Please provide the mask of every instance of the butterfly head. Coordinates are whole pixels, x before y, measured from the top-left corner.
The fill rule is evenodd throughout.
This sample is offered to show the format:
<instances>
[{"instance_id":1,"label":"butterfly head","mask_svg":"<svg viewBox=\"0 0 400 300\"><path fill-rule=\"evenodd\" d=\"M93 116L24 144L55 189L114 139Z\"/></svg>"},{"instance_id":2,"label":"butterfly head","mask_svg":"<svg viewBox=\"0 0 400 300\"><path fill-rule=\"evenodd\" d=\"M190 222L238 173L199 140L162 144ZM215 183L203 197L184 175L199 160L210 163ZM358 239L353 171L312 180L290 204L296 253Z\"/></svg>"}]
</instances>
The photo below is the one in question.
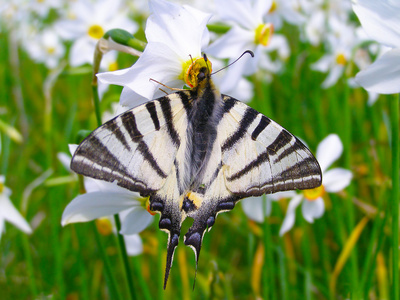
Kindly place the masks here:
<instances>
[{"instance_id":1,"label":"butterfly head","mask_svg":"<svg viewBox=\"0 0 400 300\"><path fill-rule=\"evenodd\" d=\"M201 81L210 76L212 68L212 64L211 63L207 58L206 56L205 56L194 59L192 57L191 60L185 63L183 68L184 70L184 81L192 88L196 88Z\"/></svg>"}]
</instances>

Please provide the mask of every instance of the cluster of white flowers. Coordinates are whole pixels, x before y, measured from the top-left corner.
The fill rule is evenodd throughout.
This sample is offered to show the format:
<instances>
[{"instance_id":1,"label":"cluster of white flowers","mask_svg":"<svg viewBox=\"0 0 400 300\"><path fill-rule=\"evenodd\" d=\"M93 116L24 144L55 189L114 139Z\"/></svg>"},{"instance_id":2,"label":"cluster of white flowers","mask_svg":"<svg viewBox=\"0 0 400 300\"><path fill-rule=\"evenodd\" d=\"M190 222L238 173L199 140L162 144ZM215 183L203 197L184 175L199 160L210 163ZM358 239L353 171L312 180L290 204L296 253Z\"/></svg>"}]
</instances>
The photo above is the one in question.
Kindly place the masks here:
<instances>
[{"instance_id":1,"label":"cluster of white flowers","mask_svg":"<svg viewBox=\"0 0 400 300\"><path fill-rule=\"evenodd\" d=\"M288 37L279 32L285 22L298 28L302 41L316 47L322 45L325 49L325 54L310 67L314 70L328 74L321 87L327 88L335 85L339 78L346 76L351 86L357 86L352 79L353 74L347 74L346 70L355 63L360 69L370 64L370 51L373 55L382 52L375 47L363 48L359 45L369 39L362 28L353 21L351 1L346 0L334 1L312 0L229 0L216 0L212 1L190 1L190 6L184 6L195 19L181 19L175 40L185 39L187 44L212 56L216 66L235 59L246 50L252 50L255 54L255 59L245 57L228 70L217 76L215 80L220 87L221 91L245 100L250 100L253 95L251 85L244 77L262 71L265 78L272 78L268 75L282 71L290 53ZM68 61L72 67L92 62L94 49L97 42L110 28L121 28L133 34L145 25L136 20L146 19L131 17L153 15L148 20L146 26L146 37L151 49L170 35L155 34L154 19L158 19L157 7L172 9L173 3L162 4L158 1L138 1L120 0L116 1L108 0L95 1L87 0L66 1L56 0L37 1L19 0L10 1L0 0L0 30L7 28L14 38L18 39L26 50L35 61L43 63L50 69L55 68L68 52ZM198 31L193 25L202 18L211 24L226 24L230 27L229 31L221 35L214 32L210 35L207 29L200 48L192 43ZM128 99L135 91L132 87L136 81L125 84L121 81L124 77L104 76L103 81L122 84L130 89L125 89L121 99ZM101 67L103 71L112 71L117 69L116 52L110 52L103 58ZM139 94L147 98L152 97L154 88L149 88L149 84L141 84ZM371 35L375 39L390 47L397 47L390 37L387 41ZM129 76L148 60L148 53L128 74ZM163 67L167 56L171 53L166 52L159 57ZM155 79L170 84L161 77ZM129 102L122 100L121 103L130 106ZM165 28L160 27L160 33L165 32ZM175 48L183 46L179 41ZM178 58L169 56L168 61ZM379 6L375 13L385 6ZM186 53L182 60L187 61ZM161 37L160 42L153 39ZM376 99L372 93L370 99ZM396 10L391 10L394 17ZM189 50L187 46L181 49Z\"/></svg>"}]
</instances>

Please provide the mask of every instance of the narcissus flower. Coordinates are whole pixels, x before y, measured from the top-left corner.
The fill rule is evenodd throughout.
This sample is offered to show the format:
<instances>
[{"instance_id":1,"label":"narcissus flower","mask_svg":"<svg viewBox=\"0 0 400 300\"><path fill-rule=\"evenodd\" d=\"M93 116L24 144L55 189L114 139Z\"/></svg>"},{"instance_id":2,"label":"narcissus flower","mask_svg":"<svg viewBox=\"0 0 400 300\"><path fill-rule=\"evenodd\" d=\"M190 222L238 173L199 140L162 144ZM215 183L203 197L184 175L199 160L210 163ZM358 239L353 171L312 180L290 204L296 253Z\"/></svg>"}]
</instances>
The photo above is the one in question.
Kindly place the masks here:
<instances>
[{"instance_id":1,"label":"narcissus flower","mask_svg":"<svg viewBox=\"0 0 400 300\"><path fill-rule=\"evenodd\" d=\"M48 28L38 34L26 39L22 41L25 48L33 60L39 63L44 63L48 68L52 69L58 66L60 59L64 56L65 52L65 47L60 38L53 29Z\"/></svg>"},{"instance_id":2,"label":"narcissus flower","mask_svg":"<svg viewBox=\"0 0 400 300\"><path fill-rule=\"evenodd\" d=\"M109 30L115 28L121 28L133 33L137 30L138 25L129 19L122 5L122 1L118 0L117 1L103 0L94 2L86 0L81 0L72 4L70 9L63 19L55 23L55 27L62 38L68 40L74 41L71 47L69 60L72 67L93 62L93 55L97 41Z\"/></svg>"},{"instance_id":3,"label":"narcissus flower","mask_svg":"<svg viewBox=\"0 0 400 300\"><path fill-rule=\"evenodd\" d=\"M218 11L221 19L232 25L232 28L225 34L210 45L206 52L218 58L229 58L230 62L236 59L246 50L250 50L254 52L254 58L246 55L229 68L229 77L225 80L232 86L225 86L223 92L229 91L238 84L241 77L253 74L261 68L270 72L275 73L281 69L283 60L289 56L290 51L285 37L274 33L274 25L265 19L272 6L272 0L262 1L236 0L232 1L224 0L217 0L216 2ZM276 51L278 55L277 59L273 60L269 57L268 52Z\"/></svg>"},{"instance_id":4,"label":"narcissus flower","mask_svg":"<svg viewBox=\"0 0 400 300\"><path fill-rule=\"evenodd\" d=\"M203 45L207 45L209 38L209 34L206 25L211 16L187 6L182 6L162 0L152 0L149 3L152 14L147 20L145 33L148 43L143 53L135 64L130 68L113 72L103 73L98 75L99 80L106 83L121 85L125 87L121 96L121 102L126 106L130 106L128 98L134 93L148 99L152 99L156 91L160 86L159 84L150 80L150 78L170 87L181 88L185 85L191 86L191 82L189 74L191 69L200 63L204 63L201 52ZM135 106L141 103L135 102Z\"/></svg>"},{"instance_id":5,"label":"narcissus flower","mask_svg":"<svg viewBox=\"0 0 400 300\"><path fill-rule=\"evenodd\" d=\"M328 75L322 84L322 88L328 88L334 85L343 74L350 61L352 60L352 52L354 48L360 41L356 34L355 28L352 24L346 23L335 18L330 18L330 32L326 33L326 37L328 49L327 53L321 57L318 61L311 65L311 69L329 74Z\"/></svg>"}]
</instances>

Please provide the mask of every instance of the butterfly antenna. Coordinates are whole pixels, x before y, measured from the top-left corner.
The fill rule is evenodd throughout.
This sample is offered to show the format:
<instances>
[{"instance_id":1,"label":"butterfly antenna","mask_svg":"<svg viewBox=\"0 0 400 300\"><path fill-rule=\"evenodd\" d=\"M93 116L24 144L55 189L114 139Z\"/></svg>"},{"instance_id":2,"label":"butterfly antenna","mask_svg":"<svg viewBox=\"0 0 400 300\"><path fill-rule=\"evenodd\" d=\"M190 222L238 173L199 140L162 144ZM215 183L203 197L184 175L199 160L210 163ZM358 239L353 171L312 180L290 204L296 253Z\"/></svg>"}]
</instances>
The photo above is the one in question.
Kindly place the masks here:
<instances>
[{"instance_id":1,"label":"butterfly antenna","mask_svg":"<svg viewBox=\"0 0 400 300\"><path fill-rule=\"evenodd\" d=\"M235 63L240 59L246 54L247 54L247 53L251 55L251 57L254 57L254 53L250 50L247 50L241 54L236 60L224 67L211 74L212 75L213 75L229 67Z\"/></svg>"},{"instance_id":2,"label":"butterfly antenna","mask_svg":"<svg viewBox=\"0 0 400 300\"><path fill-rule=\"evenodd\" d=\"M211 73L211 69L210 71L209 67L207 63L208 59L206 54L204 52L203 56L204 60L205 61L208 72L208 74L212 75Z\"/></svg>"}]
</instances>

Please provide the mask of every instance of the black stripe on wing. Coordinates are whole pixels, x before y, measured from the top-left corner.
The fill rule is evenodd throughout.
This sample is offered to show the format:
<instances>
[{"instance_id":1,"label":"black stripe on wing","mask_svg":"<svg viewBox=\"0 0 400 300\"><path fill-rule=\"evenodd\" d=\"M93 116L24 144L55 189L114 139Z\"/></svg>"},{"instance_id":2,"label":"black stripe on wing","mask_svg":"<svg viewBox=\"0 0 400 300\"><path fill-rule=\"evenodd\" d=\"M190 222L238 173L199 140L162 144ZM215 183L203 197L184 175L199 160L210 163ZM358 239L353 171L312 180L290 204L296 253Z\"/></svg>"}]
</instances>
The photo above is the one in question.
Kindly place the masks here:
<instances>
[{"instance_id":1,"label":"black stripe on wing","mask_svg":"<svg viewBox=\"0 0 400 300\"><path fill-rule=\"evenodd\" d=\"M221 148L223 152L233 147L247 132L248 127L250 126L257 116L258 112L253 109L249 107L248 107L243 117L240 121L239 123L239 127L237 129L230 137L226 139Z\"/></svg>"},{"instance_id":2,"label":"black stripe on wing","mask_svg":"<svg viewBox=\"0 0 400 300\"><path fill-rule=\"evenodd\" d=\"M172 140L177 147L179 147L180 143L180 138L176 130L172 121L173 121L173 117L170 99L166 96L159 99L158 100L160 103L163 114L166 121L166 124L168 132Z\"/></svg>"},{"instance_id":3,"label":"black stripe on wing","mask_svg":"<svg viewBox=\"0 0 400 300\"><path fill-rule=\"evenodd\" d=\"M113 153L111 153L107 147L103 145L101 141L95 135L90 135L78 148L75 153L71 162L71 169L77 173L90 177L111 182L117 180L117 184L132 191L148 191L146 183L132 176Z\"/></svg>"},{"instance_id":4,"label":"black stripe on wing","mask_svg":"<svg viewBox=\"0 0 400 300\"><path fill-rule=\"evenodd\" d=\"M153 122L154 128L158 131L160 128L159 118L158 117L156 107L154 101L151 101L147 103L146 106L147 109Z\"/></svg>"},{"instance_id":5,"label":"black stripe on wing","mask_svg":"<svg viewBox=\"0 0 400 300\"><path fill-rule=\"evenodd\" d=\"M138 129L135 116L133 112L129 112L121 115L122 123L129 134L132 141L138 143L137 150L149 164L156 173L162 178L166 178L167 176L160 167L153 155L150 151L147 144L143 141L143 137L142 133ZM146 108L148 108L148 104L146 104ZM149 111L149 112L151 116L151 112Z\"/></svg>"},{"instance_id":6,"label":"black stripe on wing","mask_svg":"<svg viewBox=\"0 0 400 300\"><path fill-rule=\"evenodd\" d=\"M270 124L271 120L263 115L262 115L261 119L259 123L252 133L251 136L253 140L256 140L260 133Z\"/></svg>"}]
</instances>

